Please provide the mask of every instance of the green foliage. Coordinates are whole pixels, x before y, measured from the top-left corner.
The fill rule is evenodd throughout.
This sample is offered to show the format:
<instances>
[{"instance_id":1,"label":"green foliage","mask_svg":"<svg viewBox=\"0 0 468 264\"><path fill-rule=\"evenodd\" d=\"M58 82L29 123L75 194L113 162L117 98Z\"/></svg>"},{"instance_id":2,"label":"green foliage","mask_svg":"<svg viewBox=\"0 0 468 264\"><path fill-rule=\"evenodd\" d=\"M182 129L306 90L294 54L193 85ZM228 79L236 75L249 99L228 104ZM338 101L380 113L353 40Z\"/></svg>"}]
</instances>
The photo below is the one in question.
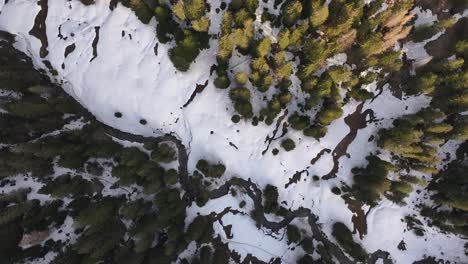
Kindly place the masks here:
<instances>
[{"instance_id":1,"label":"green foliage","mask_svg":"<svg viewBox=\"0 0 468 264\"><path fill-rule=\"evenodd\" d=\"M324 23L327 19L329 15L329 12L328 5L327 5L321 2L324 2L320 0L316 0L312 1L308 1L311 6L311 13L309 17L310 22L313 27L318 27Z\"/></svg>"},{"instance_id":2,"label":"green foliage","mask_svg":"<svg viewBox=\"0 0 468 264\"><path fill-rule=\"evenodd\" d=\"M297 226L291 224L287 226L286 231L287 236L289 244L290 243L299 243L301 239L301 234Z\"/></svg>"},{"instance_id":3,"label":"green foliage","mask_svg":"<svg viewBox=\"0 0 468 264\"><path fill-rule=\"evenodd\" d=\"M218 88L220 89L224 89L228 88L231 82L226 72L225 74L219 75L218 76L214 81L214 85Z\"/></svg>"},{"instance_id":4,"label":"green foliage","mask_svg":"<svg viewBox=\"0 0 468 264\"><path fill-rule=\"evenodd\" d=\"M386 178L389 172L395 169L394 166L387 162L380 159L379 157L371 155L365 158L368 160L368 165L364 168L356 167L352 169L354 183L352 187L354 195L360 200L372 205L376 203L380 199L381 195L390 189L391 182Z\"/></svg>"},{"instance_id":5,"label":"green foliage","mask_svg":"<svg viewBox=\"0 0 468 264\"><path fill-rule=\"evenodd\" d=\"M310 121L309 117L304 115L300 115L299 113L295 112L293 115L289 116L288 121L293 129L298 130L303 130L308 126L309 126Z\"/></svg>"},{"instance_id":6,"label":"green foliage","mask_svg":"<svg viewBox=\"0 0 468 264\"><path fill-rule=\"evenodd\" d=\"M54 109L48 105L45 101L30 101L24 100L21 102L12 102L5 105L6 109L12 114L19 117L29 119L35 119L43 117L48 116L54 113Z\"/></svg>"},{"instance_id":7,"label":"green foliage","mask_svg":"<svg viewBox=\"0 0 468 264\"><path fill-rule=\"evenodd\" d=\"M125 6L128 7L133 10L140 21L146 24L148 24L151 19L153 15L150 9L147 5L144 0L121 0L123 1L119 1ZM93 1L94 3L94 0L84 0L87 1Z\"/></svg>"},{"instance_id":8,"label":"green foliage","mask_svg":"<svg viewBox=\"0 0 468 264\"><path fill-rule=\"evenodd\" d=\"M353 257L354 257L356 261L360 261L363 262L367 260L367 255L366 251L362 247L362 246L355 242L353 239L351 231L341 222L337 222L333 225L332 234L338 242L344 249L348 253Z\"/></svg>"},{"instance_id":9,"label":"green foliage","mask_svg":"<svg viewBox=\"0 0 468 264\"><path fill-rule=\"evenodd\" d=\"M197 20L204 16L205 12L205 1L203 0L184 0L184 7L185 15L188 19L193 20Z\"/></svg>"},{"instance_id":10,"label":"green foliage","mask_svg":"<svg viewBox=\"0 0 468 264\"><path fill-rule=\"evenodd\" d=\"M256 56L259 57L264 57L268 55L270 53L271 49L271 40L269 37L265 37L259 41L255 50L256 52Z\"/></svg>"},{"instance_id":11,"label":"green foliage","mask_svg":"<svg viewBox=\"0 0 468 264\"><path fill-rule=\"evenodd\" d=\"M345 82L351 79L352 73L350 70L345 67L341 66L331 66L327 72L333 82L338 83Z\"/></svg>"},{"instance_id":12,"label":"green foliage","mask_svg":"<svg viewBox=\"0 0 468 264\"><path fill-rule=\"evenodd\" d=\"M285 28L283 28L279 33L277 39L279 48L282 50L286 49L289 46L290 42L290 33L289 29Z\"/></svg>"},{"instance_id":13,"label":"green foliage","mask_svg":"<svg viewBox=\"0 0 468 264\"><path fill-rule=\"evenodd\" d=\"M192 26L195 31L202 32L206 32L209 30L210 24L210 20L206 17L201 17L201 18L192 22Z\"/></svg>"},{"instance_id":14,"label":"green foliage","mask_svg":"<svg viewBox=\"0 0 468 264\"><path fill-rule=\"evenodd\" d=\"M226 169L224 165L220 163L216 164L211 164L207 161L203 159L202 159L197 162L196 167L199 170L206 176L208 177L219 178L223 175Z\"/></svg>"},{"instance_id":15,"label":"green foliage","mask_svg":"<svg viewBox=\"0 0 468 264\"><path fill-rule=\"evenodd\" d=\"M283 5L282 16L282 21L285 27L289 27L294 25L301 15L303 8L301 2L302 1L288 1Z\"/></svg>"},{"instance_id":16,"label":"green foliage","mask_svg":"<svg viewBox=\"0 0 468 264\"><path fill-rule=\"evenodd\" d=\"M322 126L318 125L314 125L304 129L303 132L304 135L310 137L317 139L321 138L325 136L327 132L327 127Z\"/></svg>"},{"instance_id":17,"label":"green foliage","mask_svg":"<svg viewBox=\"0 0 468 264\"><path fill-rule=\"evenodd\" d=\"M435 24L429 25L431 24L425 24L414 28L414 29L411 35L414 42L421 42L432 37L434 35L443 29L439 25Z\"/></svg>"},{"instance_id":18,"label":"green foliage","mask_svg":"<svg viewBox=\"0 0 468 264\"><path fill-rule=\"evenodd\" d=\"M291 151L292 150L296 147L295 143L292 139L288 138L283 140L282 139L281 146L281 147L287 151Z\"/></svg>"},{"instance_id":19,"label":"green foliage","mask_svg":"<svg viewBox=\"0 0 468 264\"><path fill-rule=\"evenodd\" d=\"M235 79L237 83L237 84L241 85L245 85L247 83L248 79L248 75L244 72L237 72L235 75Z\"/></svg>"},{"instance_id":20,"label":"green foliage","mask_svg":"<svg viewBox=\"0 0 468 264\"><path fill-rule=\"evenodd\" d=\"M375 96L374 95L373 93L366 90L357 88L353 88L346 94L348 95L352 98L359 101L363 101L371 99Z\"/></svg>"},{"instance_id":21,"label":"green foliage","mask_svg":"<svg viewBox=\"0 0 468 264\"><path fill-rule=\"evenodd\" d=\"M367 57L375 54L379 52L381 48L384 43L382 34L379 32L375 33L367 34L366 39L365 39L360 42L360 49L362 54Z\"/></svg>"},{"instance_id":22,"label":"green foliage","mask_svg":"<svg viewBox=\"0 0 468 264\"><path fill-rule=\"evenodd\" d=\"M168 144L166 143L161 143L157 145L157 147L152 151L151 155L151 159L158 162L165 163L169 163L177 159L176 153L177 154L175 149Z\"/></svg>"},{"instance_id":23,"label":"green foliage","mask_svg":"<svg viewBox=\"0 0 468 264\"><path fill-rule=\"evenodd\" d=\"M408 94L412 95L419 94L425 94L432 93L434 90L437 83L437 75L436 75L432 73L428 73L424 74L420 74L415 76L409 83L407 87L407 90Z\"/></svg>"},{"instance_id":24,"label":"green foliage","mask_svg":"<svg viewBox=\"0 0 468 264\"><path fill-rule=\"evenodd\" d=\"M94 0L79 0L85 5L91 5L95 3Z\"/></svg>"},{"instance_id":25,"label":"green foliage","mask_svg":"<svg viewBox=\"0 0 468 264\"><path fill-rule=\"evenodd\" d=\"M104 224L111 216L116 214L117 210L118 200L109 198L104 200L100 202L94 203L85 209L81 211L75 220L74 225L77 228L88 226L96 226L100 225L105 226Z\"/></svg>"},{"instance_id":26,"label":"green foliage","mask_svg":"<svg viewBox=\"0 0 468 264\"><path fill-rule=\"evenodd\" d=\"M436 122L435 120L446 117L442 112L428 109L424 109L416 114L403 116L403 117L394 121L394 127L389 129L384 129L379 132L380 138L378 142L379 146L393 152L401 157L410 168L428 173L436 173L435 167L438 163L437 150L434 146L429 145L430 142L437 142L444 138L449 136L448 132L452 130L452 126L443 122Z\"/></svg>"},{"instance_id":27,"label":"green foliage","mask_svg":"<svg viewBox=\"0 0 468 264\"><path fill-rule=\"evenodd\" d=\"M87 229L84 233L73 246L73 248L78 254L82 255L86 255L84 258L84 263L94 263L102 258L112 250L120 241L123 235L125 230L125 226L119 221L111 221L106 224L99 227L94 227Z\"/></svg>"},{"instance_id":28,"label":"green foliage","mask_svg":"<svg viewBox=\"0 0 468 264\"><path fill-rule=\"evenodd\" d=\"M324 126L328 126L329 125L335 120L342 116L343 112L340 105L336 104L330 104L324 106L317 116L318 121Z\"/></svg>"},{"instance_id":29,"label":"green foliage","mask_svg":"<svg viewBox=\"0 0 468 264\"><path fill-rule=\"evenodd\" d=\"M250 92L247 88L243 87L239 87L231 90L229 95L231 99L234 103L234 107L237 112L241 115L246 118L249 118L253 116L252 107L251 103L250 102Z\"/></svg>"},{"instance_id":30,"label":"green foliage","mask_svg":"<svg viewBox=\"0 0 468 264\"><path fill-rule=\"evenodd\" d=\"M94 191L98 191L94 187L93 183L84 179L80 176L76 176L72 177L68 174L60 176L49 182L38 191L39 193L44 194L48 194L54 197L61 198L69 196L75 197L80 196L87 195L91 195Z\"/></svg>"},{"instance_id":31,"label":"green foliage","mask_svg":"<svg viewBox=\"0 0 468 264\"><path fill-rule=\"evenodd\" d=\"M278 199L279 195L277 187L272 185L268 184L265 188L263 193L265 198L264 203L264 209L265 213L275 213L277 212L279 208Z\"/></svg>"},{"instance_id":32,"label":"green foliage","mask_svg":"<svg viewBox=\"0 0 468 264\"><path fill-rule=\"evenodd\" d=\"M0 213L0 226L2 226L11 223L19 218L20 218L31 209L32 205L32 203L31 202L27 202L25 203L17 204L3 209Z\"/></svg>"},{"instance_id":33,"label":"green foliage","mask_svg":"<svg viewBox=\"0 0 468 264\"><path fill-rule=\"evenodd\" d=\"M466 176L466 172L468 168L466 162L457 160L450 163L447 170L441 172L435 176L435 180L431 181L428 189L436 192L437 193L431 197L438 203L440 203L462 211L468 212L468 195L465 190L468 185L468 180Z\"/></svg>"},{"instance_id":34,"label":"green foliage","mask_svg":"<svg viewBox=\"0 0 468 264\"><path fill-rule=\"evenodd\" d=\"M198 34L188 30L184 30L182 36L177 41L177 46L169 50L169 56L175 67L179 70L184 72L188 70L191 64L197 57L200 51L203 47L201 38Z\"/></svg>"}]
</instances>

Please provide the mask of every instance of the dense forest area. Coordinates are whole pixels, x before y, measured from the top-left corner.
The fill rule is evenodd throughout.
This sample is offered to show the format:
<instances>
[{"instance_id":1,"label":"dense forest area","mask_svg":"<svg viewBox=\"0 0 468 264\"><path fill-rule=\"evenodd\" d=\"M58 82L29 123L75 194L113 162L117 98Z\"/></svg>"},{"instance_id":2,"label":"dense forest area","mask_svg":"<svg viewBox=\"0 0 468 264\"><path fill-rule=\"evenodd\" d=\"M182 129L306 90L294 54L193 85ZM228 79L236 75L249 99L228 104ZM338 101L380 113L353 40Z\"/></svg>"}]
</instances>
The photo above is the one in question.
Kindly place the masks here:
<instances>
[{"instance_id":1,"label":"dense forest area","mask_svg":"<svg viewBox=\"0 0 468 264\"><path fill-rule=\"evenodd\" d=\"M281 152L294 156L298 142L287 133L299 132L305 138L319 142L326 137L330 124L345 117L343 107L350 102L356 102L361 110L386 90L402 100L418 96L427 98L428 104L414 113L401 115L394 119L389 127L381 128L371 137L377 149L368 155L364 164L354 164L350 174L353 183L338 182L331 191L344 200L350 209L354 206L370 211L385 200L404 208L409 197L423 193L425 197L416 206L418 214L407 215L403 221L416 236L423 237L429 228L464 239L468 237L468 76L466 61L468 52L466 0L444 1L444 10L434 11L436 22L415 25L416 17L412 10L423 7L425 1L299 0L231 0L214 7L208 0L110 0L109 9L119 4L131 9L143 24L154 24L158 43L172 45L167 54L175 68L186 74L202 52L214 46L216 61L212 68L214 86L229 99L234 111L229 122L277 127L271 140L280 139L279 147L268 149L274 157ZM231 175L228 167L214 158L198 159L193 172L188 169L188 151L176 134L146 137L123 132L100 122L57 84L53 84L46 72L34 69L32 60L13 46L15 36L0 30L0 263L27 263L44 258L55 264L101 263L134 264L191 263L283 263L281 257L273 257L266 262L249 253L245 257L231 247L213 228L219 222L227 238L231 236L231 226L223 224L222 217L227 214L245 216L268 234L281 233L290 248L299 248L296 263L377 263L377 258L391 264L391 255L383 248L370 253L356 238L356 232L340 221L332 223L329 238L312 210L301 206L295 209L280 199L279 188L271 183L262 188L242 175ZM431 60L421 65L409 59L403 46L408 43L424 43L425 49L435 49ZM241 200L238 209L227 207L219 213L202 214L194 209L226 196ZM337 177L333 169L328 175L310 175L314 182L323 182ZM363 112L363 127L375 118L368 112ZM428 256L416 263L442 263L438 259ZM113 113L116 121L126 115L117 108ZM147 120L135 120L135 126L146 126ZM79 0L85 5L95 5L95 0ZM450 38L438 43L435 35ZM219 25L214 25L213 15L219 18ZM338 160L337 152L326 149ZM274 138L279 129L282 135ZM465 254L468 260L468 241Z\"/></svg>"}]
</instances>

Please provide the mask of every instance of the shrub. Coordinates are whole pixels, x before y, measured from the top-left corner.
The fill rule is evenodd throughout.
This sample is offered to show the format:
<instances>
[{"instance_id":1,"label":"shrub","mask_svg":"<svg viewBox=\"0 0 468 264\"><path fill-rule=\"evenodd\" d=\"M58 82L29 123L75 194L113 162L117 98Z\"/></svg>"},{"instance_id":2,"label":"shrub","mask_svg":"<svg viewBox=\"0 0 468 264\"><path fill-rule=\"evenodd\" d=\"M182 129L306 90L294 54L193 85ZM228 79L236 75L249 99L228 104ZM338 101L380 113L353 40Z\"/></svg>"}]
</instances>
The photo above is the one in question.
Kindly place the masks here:
<instances>
[{"instance_id":1,"label":"shrub","mask_svg":"<svg viewBox=\"0 0 468 264\"><path fill-rule=\"evenodd\" d=\"M350 230L343 223L337 222L333 225L332 234L338 242L344 249L347 253L348 253L358 261L364 262L367 258L367 254L363 248L353 240L352 234Z\"/></svg>"},{"instance_id":2,"label":"shrub","mask_svg":"<svg viewBox=\"0 0 468 264\"><path fill-rule=\"evenodd\" d=\"M321 138L325 136L327 132L327 127L322 126L318 125L314 125L310 127L304 129L303 133L305 136L312 137L316 139L317 139Z\"/></svg>"},{"instance_id":3,"label":"shrub","mask_svg":"<svg viewBox=\"0 0 468 264\"><path fill-rule=\"evenodd\" d=\"M236 101L234 104L234 109L245 118L250 118L253 116L253 112L251 103L247 101Z\"/></svg>"},{"instance_id":4,"label":"shrub","mask_svg":"<svg viewBox=\"0 0 468 264\"><path fill-rule=\"evenodd\" d=\"M301 2L299 1L288 1L284 6L282 14L282 20L283 24L287 27L293 26L299 18L301 14L303 8Z\"/></svg>"},{"instance_id":5,"label":"shrub","mask_svg":"<svg viewBox=\"0 0 468 264\"><path fill-rule=\"evenodd\" d=\"M238 115L233 115L231 119L232 122L234 123L238 123L240 120L240 116Z\"/></svg>"},{"instance_id":6,"label":"shrub","mask_svg":"<svg viewBox=\"0 0 468 264\"><path fill-rule=\"evenodd\" d=\"M217 88L221 89L225 89L229 87L230 85L230 80L227 74L221 74L223 75L218 75L218 77L214 80L214 84Z\"/></svg>"},{"instance_id":7,"label":"shrub","mask_svg":"<svg viewBox=\"0 0 468 264\"><path fill-rule=\"evenodd\" d=\"M188 19L193 20L197 20L204 16L205 14L205 1L203 0L184 0L184 7L185 15Z\"/></svg>"},{"instance_id":8,"label":"shrub","mask_svg":"<svg viewBox=\"0 0 468 264\"><path fill-rule=\"evenodd\" d=\"M310 120L309 120L308 116L302 115L300 115L296 112L288 118L288 121L293 129L298 130L304 130L309 124Z\"/></svg>"},{"instance_id":9,"label":"shrub","mask_svg":"<svg viewBox=\"0 0 468 264\"><path fill-rule=\"evenodd\" d=\"M365 158L368 160L368 165L364 168L355 167L351 171L354 175L353 177L354 183L352 186L353 192L358 199L371 205L375 204L375 202L379 200L381 195L390 189L391 182L387 178L388 172L394 169L394 168L391 164L387 162L380 159L379 157L371 155Z\"/></svg>"},{"instance_id":10,"label":"shrub","mask_svg":"<svg viewBox=\"0 0 468 264\"><path fill-rule=\"evenodd\" d=\"M236 82L240 85L245 85L247 82L248 81L248 77L246 73L244 72L238 72L237 74L236 72L235 78Z\"/></svg>"},{"instance_id":11,"label":"shrub","mask_svg":"<svg viewBox=\"0 0 468 264\"><path fill-rule=\"evenodd\" d=\"M296 145L295 144L293 140L288 138L283 140L282 139L281 146L282 147L287 151L290 151L294 149Z\"/></svg>"},{"instance_id":12,"label":"shrub","mask_svg":"<svg viewBox=\"0 0 468 264\"><path fill-rule=\"evenodd\" d=\"M311 5L312 11L311 15L309 17L310 22L313 27L317 27L323 24L327 19L329 15L329 12L328 5L320 3L323 1L319 0L314 0L316 1L309 1L310 5Z\"/></svg>"},{"instance_id":13,"label":"shrub","mask_svg":"<svg viewBox=\"0 0 468 264\"><path fill-rule=\"evenodd\" d=\"M256 52L256 56L259 57L264 57L268 55L270 53L271 49L271 40L269 37L265 37L259 41L255 50Z\"/></svg>"},{"instance_id":14,"label":"shrub","mask_svg":"<svg viewBox=\"0 0 468 264\"><path fill-rule=\"evenodd\" d=\"M176 153L175 149L170 146L169 144L165 143L160 143L157 147L151 154L151 158L155 161L165 163L169 163L175 160L176 160Z\"/></svg>"},{"instance_id":15,"label":"shrub","mask_svg":"<svg viewBox=\"0 0 468 264\"><path fill-rule=\"evenodd\" d=\"M265 197L264 208L265 213L274 213L279 209L278 200L279 195L277 187L269 184L265 187L264 193L263 193Z\"/></svg>"},{"instance_id":16,"label":"shrub","mask_svg":"<svg viewBox=\"0 0 468 264\"><path fill-rule=\"evenodd\" d=\"M250 99L251 94L249 90L247 88L243 87L237 87L239 88L235 88L230 91L230 96L231 100L236 101L249 101Z\"/></svg>"},{"instance_id":17,"label":"shrub","mask_svg":"<svg viewBox=\"0 0 468 264\"><path fill-rule=\"evenodd\" d=\"M412 40L415 42L421 42L432 37L434 35L438 33L441 29L441 27L437 25L436 24L432 25L425 24L418 27L414 28L411 37L412 35Z\"/></svg>"},{"instance_id":18,"label":"shrub","mask_svg":"<svg viewBox=\"0 0 468 264\"><path fill-rule=\"evenodd\" d=\"M318 113L318 121L324 126L330 125L333 121L339 118L343 113L343 112L340 105L335 104L331 104L326 106Z\"/></svg>"},{"instance_id":19,"label":"shrub","mask_svg":"<svg viewBox=\"0 0 468 264\"><path fill-rule=\"evenodd\" d=\"M169 56L174 65L178 70L182 71L186 71L189 69L190 65L197 57L200 51L201 47L201 43L199 37L194 33L188 30L185 30L181 38L177 43L177 46L169 50Z\"/></svg>"},{"instance_id":20,"label":"shrub","mask_svg":"<svg viewBox=\"0 0 468 264\"><path fill-rule=\"evenodd\" d=\"M287 236L289 243L299 243L301 239L301 234L298 228L294 225L291 225L291 224L287 226Z\"/></svg>"},{"instance_id":21,"label":"shrub","mask_svg":"<svg viewBox=\"0 0 468 264\"><path fill-rule=\"evenodd\" d=\"M192 22L192 27L195 31L202 32L206 32L208 31L210 26L210 22L209 18L205 17L201 17L201 18Z\"/></svg>"},{"instance_id":22,"label":"shrub","mask_svg":"<svg viewBox=\"0 0 468 264\"><path fill-rule=\"evenodd\" d=\"M219 178L223 175L226 169L224 165L222 164L216 164L212 165L207 161L203 159L202 159L197 162L196 167L199 170L206 176L208 177Z\"/></svg>"}]
</instances>

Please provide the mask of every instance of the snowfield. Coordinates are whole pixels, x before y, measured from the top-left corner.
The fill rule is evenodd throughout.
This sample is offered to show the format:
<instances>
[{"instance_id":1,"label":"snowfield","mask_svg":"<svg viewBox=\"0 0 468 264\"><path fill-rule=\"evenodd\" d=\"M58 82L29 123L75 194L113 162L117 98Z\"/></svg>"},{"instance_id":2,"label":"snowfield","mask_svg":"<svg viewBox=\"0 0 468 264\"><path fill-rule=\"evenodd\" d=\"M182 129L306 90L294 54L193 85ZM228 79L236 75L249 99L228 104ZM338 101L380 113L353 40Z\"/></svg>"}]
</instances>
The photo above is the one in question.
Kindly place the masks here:
<instances>
[{"instance_id":1,"label":"snowfield","mask_svg":"<svg viewBox=\"0 0 468 264\"><path fill-rule=\"evenodd\" d=\"M319 141L303 136L301 132L290 129L287 135L296 141L296 148L289 153L281 149L277 156L270 154L273 148L279 148L281 139L273 141L265 155L261 154L267 146L265 138L272 135L276 121L270 127L261 122L257 127L245 121L235 124L231 120L234 110L226 92L214 87L210 69L215 62L217 40L211 40L210 49L202 51L187 73L181 73L174 68L168 56L169 44L158 43L155 33L155 18L147 25L141 23L131 10L119 4L113 11L109 7L109 0L96 0L96 5L84 6L80 1L49 0L47 17L45 21L49 55L40 57L41 41L29 33L41 8L36 0L0 0L0 30L16 34L16 47L30 56L38 69L42 69L103 123L129 133L150 136L172 133L181 139L189 152L189 172L194 171L196 162L201 158L226 164L227 175L250 179L262 188L269 183L278 187L281 201L285 201L290 208L307 207L318 215L324 231L332 241L331 225L339 220L353 230L352 213L341 197L332 193L330 189L340 183L352 184L351 168L366 165L366 155L377 150L375 140L368 139L383 127L389 127L394 119L404 114L413 113L428 105L430 97L422 96L399 100L386 89L375 100L366 102L361 110L372 109L376 119L359 131L347 150L348 155L339 158L337 177L326 181L312 181L312 175L323 176L334 167L332 151L350 131L343 118L355 112L359 103L352 100L343 107L344 115L329 126L327 135ZM466 240L427 228L425 237L417 237L402 220L405 215L415 213L412 202L422 198L425 192L414 193L408 198L408 207L401 207L383 199L379 205L369 210L367 218L367 233L361 241L358 234L353 236L371 253L379 249L388 251L396 263L410 263L427 255L443 258L456 263L467 263L463 245ZM232 224L233 239L227 238L221 225L214 228L231 247L244 256L250 253L265 261L280 255L285 263L295 263L295 259L303 253L300 247L293 248L281 234L272 237L259 230L248 216L227 214L222 219L224 225ZM247 206L241 210L238 206L243 197L228 196L209 201L202 209L192 205L188 212L188 222L198 213L220 212L227 206L249 213L250 199L246 198ZM422 46L409 43L402 48L410 54L409 58L424 61L427 55ZM209 85L186 107L182 107L189 99L198 84L204 84L207 80ZM285 187L295 172L304 171L300 180ZM311 161L323 148L332 150L324 153L312 166ZM424 13L423 23L432 22L431 14ZM396 248L403 239L408 249L403 251ZM217 23L212 23L209 33L218 33ZM331 63L343 63L342 58L337 57ZM116 111L123 113L122 119L114 116ZM57 75L43 61L49 61ZM147 120L146 126L139 123L140 119ZM213 5L218 5L216 0L211 0ZM25 185L35 185L25 181Z\"/></svg>"}]
</instances>

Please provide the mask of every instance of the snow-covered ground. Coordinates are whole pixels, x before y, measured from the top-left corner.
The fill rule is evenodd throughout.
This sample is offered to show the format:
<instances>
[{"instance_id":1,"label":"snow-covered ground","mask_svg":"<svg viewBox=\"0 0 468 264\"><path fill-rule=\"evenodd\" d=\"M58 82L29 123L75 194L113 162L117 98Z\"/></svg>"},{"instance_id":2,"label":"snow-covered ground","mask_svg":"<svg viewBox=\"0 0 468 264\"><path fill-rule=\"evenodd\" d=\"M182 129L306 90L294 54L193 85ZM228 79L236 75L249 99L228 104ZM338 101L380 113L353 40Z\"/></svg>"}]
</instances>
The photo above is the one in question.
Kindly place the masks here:
<instances>
[{"instance_id":1,"label":"snow-covered ground","mask_svg":"<svg viewBox=\"0 0 468 264\"><path fill-rule=\"evenodd\" d=\"M266 148L265 138L273 133L274 125L268 126L261 122L257 127L243 121L235 125L231 120L234 110L225 90L216 89L209 74L210 68L215 62L217 42L212 39L210 49L204 50L186 73L181 73L174 68L168 57L168 50L172 45L158 43L155 33L156 20L152 20L149 25L142 24L131 10L119 4L112 12L109 7L109 0L97 0L95 5L85 6L79 1L49 0L46 27L49 54L44 58L40 58L41 41L29 34L40 6L33 0L0 0L0 30L16 34L16 47L30 56L37 68L47 69L44 60L48 60L59 75L52 77L86 108L104 123L127 132L149 136L159 135L163 133L174 133L183 141L189 152L189 171L193 171L196 163L201 158L225 164L228 170L225 177L234 176L251 179L261 187L271 183L279 188L280 201L288 201L288 207L295 208L302 206L312 209L324 226L325 233L331 237L331 225L337 221L345 222L352 230L351 218L353 214L340 196L331 193L330 189L342 182L352 184L351 167L366 165L365 157L376 149L375 141L368 140L379 128L390 126L393 119L407 113L413 113L428 105L429 98L422 96L403 101L393 97L387 89L374 101L365 103L363 110L372 108L379 122L375 122L360 130L348 149L349 157L341 157L337 178L316 182L312 181L312 175L326 175L333 167L332 153L325 153L313 166L309 162L324 148L333 149L350 130L343 118L354 112L358 103L352 100L343 107L344 115L329 126L327 135L319 141L303 136L301 132L290 130L287 135L296 141L296 150L289 152L282 151L276 156L271 155L271 149L279 148L280 140L273 141L268 152L262 155L262 151ZM389 252L396 263L410 263L427 255L435 256L461 263L464 259L463 239L429 230L429 237L416 237L401 220L412 208L402 208L385 200L370 212L368 218L368 233L361 242L369 252L381 249ZM242 216L227 214L223 219L224 224L232 224L234 237L229 245L243 255L250 253L267 262L272 256L282 256L286 263L294 263L299 251L291 252L285 240L278 240L263 234L250 219ZM219 212L227 206L238 207L240 199L228 196L210 201L204 208L191 208L189 215L196 211L207 213L214 211ZM203 84L208 79L208 86L186 107L182 107L190 97L197 84ZM298 183L284 187L295 171L309 170ZM424 54L409 43L403 48L408 52L418 52L411 59L423 60ZM97 57L93 58L93 42L96 38L96 32L100 32L97 44ZM398 251L397 246L402 239L407 243L407 251ZM65 49L74 43L75 49L65 57ZM122 119L114 117L116 111L123 113ZM224 237L223 229L218 226L214 228ZM219 30L212 22L211 34ZM147 119L147 125L140 125L139 119ZM424 19L425 23L433 19L429 16ZM416 199L417 194L413 194L409 199Z\"/></svg>"}]
</instances>

